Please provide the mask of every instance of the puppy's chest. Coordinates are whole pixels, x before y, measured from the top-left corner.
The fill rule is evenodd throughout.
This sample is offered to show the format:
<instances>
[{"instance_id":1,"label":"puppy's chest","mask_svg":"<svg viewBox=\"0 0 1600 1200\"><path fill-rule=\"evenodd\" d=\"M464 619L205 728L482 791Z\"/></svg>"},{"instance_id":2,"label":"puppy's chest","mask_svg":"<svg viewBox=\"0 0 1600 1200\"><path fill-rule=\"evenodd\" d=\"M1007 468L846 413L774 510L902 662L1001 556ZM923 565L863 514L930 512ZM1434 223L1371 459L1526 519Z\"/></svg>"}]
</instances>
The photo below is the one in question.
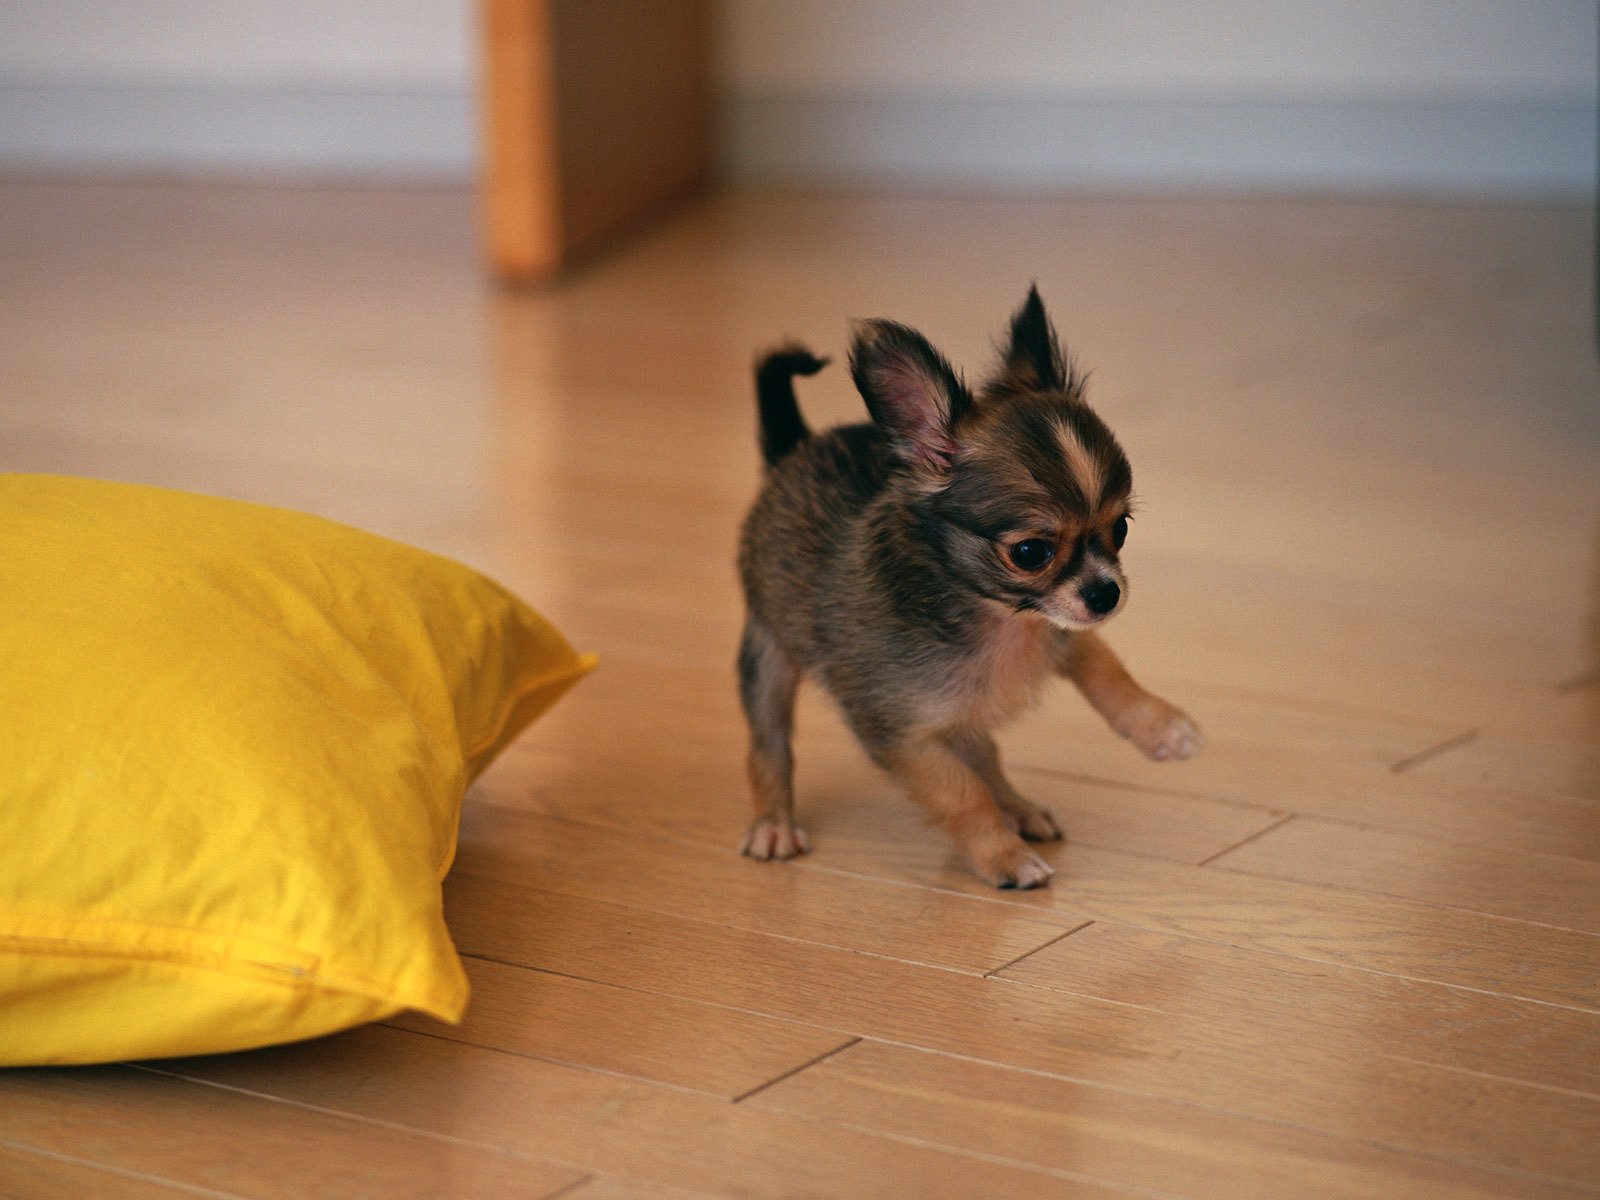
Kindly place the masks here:
<instances>
[{"instance_id":1,"label":"puppy's chest","mask_svg":"<svg viewBox=\"0 0 1600 1200\"><path fill-rule=\"evenodd\" d=\"M985 632L968 661L949 678L943 700L948 724L992 728L1008 721L1033 704L1051 669L1050 628L1042 621L1021 620L1009 616L996 622Z\"/></svg>"}]
</instances>

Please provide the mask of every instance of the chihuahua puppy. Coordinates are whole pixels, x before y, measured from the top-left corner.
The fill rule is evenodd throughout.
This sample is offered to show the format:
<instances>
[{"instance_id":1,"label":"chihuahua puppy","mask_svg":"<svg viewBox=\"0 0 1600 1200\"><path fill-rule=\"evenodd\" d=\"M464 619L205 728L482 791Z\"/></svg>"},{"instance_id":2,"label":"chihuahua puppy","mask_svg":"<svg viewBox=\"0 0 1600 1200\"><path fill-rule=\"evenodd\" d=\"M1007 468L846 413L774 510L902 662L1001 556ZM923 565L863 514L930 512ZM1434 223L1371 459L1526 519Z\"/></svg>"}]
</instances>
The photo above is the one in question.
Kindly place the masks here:
<instances>
[{"instance_id":1,"label":"chihuahua puppy","mask_svg":"<svg viewBox=\"0 0 1600 1200\"><path fill-rule=\"evenodd\" d=\"M743 525L738 560L747 613L738 659L739 690L751 733L748 768L756 812L741 851L757 859L788 859L810 848L793 812L791 729L796 685L808 674L830 691L862 747L950 834L977 874L998 887L1032 888L1047 883L1053 869L1025 843L1062 837L1054 815L1016 792L1002 770L992 731L1029 705L1052 672L1072 680L1113 729L1155 760L1186 759L1200 747L1199 729L1181 710L1139 687L1094 630L1124 606L1128 584L1118 557L1129 531L1132 478L1128 461L1112 433L1084 401L1082 379L1065 356L1035 288L1012 319L997 372L976 396L921 334L894 321L872 320L856 324L849 367L872 421L812 435L797 407L792 378L816 374L826 362L792 343L763 356L756 371L765 483Z\"/></svg>"}]
</instances>

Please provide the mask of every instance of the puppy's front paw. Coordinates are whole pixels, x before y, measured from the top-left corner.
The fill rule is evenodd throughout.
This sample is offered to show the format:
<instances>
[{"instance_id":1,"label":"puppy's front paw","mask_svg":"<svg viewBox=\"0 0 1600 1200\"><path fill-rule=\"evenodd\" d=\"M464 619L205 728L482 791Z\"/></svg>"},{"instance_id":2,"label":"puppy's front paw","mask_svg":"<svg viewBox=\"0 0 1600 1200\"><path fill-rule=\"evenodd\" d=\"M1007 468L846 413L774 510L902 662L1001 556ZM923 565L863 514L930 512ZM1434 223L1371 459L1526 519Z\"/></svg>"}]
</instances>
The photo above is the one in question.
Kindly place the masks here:
<instances>
[{"instance_id":1,"label":"puppy's front paw","mask_svg":"<svg viewBox=\"0 0 1600 1200\"><path fill-rule=\"evenodd\" d=\"M740 848L742 854L758 860L788 860L806 852L810 849L808 835L791 821L774 818L763 818L754 822L747 831Z\"/></svg>"},{"instance_id":2,"label":"puppy's front paw","mask_svg":"<svg viewBox=\"0 0 1600 1200\"><path fill-rule=\"evenodd\" d=\"M1157 761L1176 761L1190 758L1202 747L1203 738L1196 723L1180 709L1155 696L1146 696L1131 707L1117 727L1118 732L1129 739L1148 757Z\"/></svg>"},{"instance_id":3,"label":"puppy's front paw","mask_svg":"<svg viewBox=\"0 0 1600 1200\"><path fill-rule=\"evenodd\" d=\"M1019 839L1014 840L980 860L973 860L973 866L978 875L994 886L1005 889L1030 889L1046 885L1053 874L1053 869Z\"/></svg>"}]
</instances>

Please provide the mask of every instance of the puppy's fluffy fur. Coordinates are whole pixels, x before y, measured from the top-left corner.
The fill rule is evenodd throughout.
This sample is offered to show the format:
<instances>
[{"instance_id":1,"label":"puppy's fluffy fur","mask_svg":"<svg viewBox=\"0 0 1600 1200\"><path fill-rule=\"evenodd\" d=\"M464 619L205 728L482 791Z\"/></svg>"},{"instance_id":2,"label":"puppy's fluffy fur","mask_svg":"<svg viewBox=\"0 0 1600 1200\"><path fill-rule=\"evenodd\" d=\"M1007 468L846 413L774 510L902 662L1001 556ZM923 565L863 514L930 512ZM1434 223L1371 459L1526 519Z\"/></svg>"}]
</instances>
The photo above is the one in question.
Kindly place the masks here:
<instances>
[{"instance_id":1,"label":"puppy's fluffy fur","mask_svg":"<svg viewBox=\"0 0 1600 1200\"><path fill-rule=\"evenodd\" d=\"M998 371L975 396L920 333L888 320L857 324L849 366L872 420L812 436L799 412L791 382L826 365L798 344L781 347L758 361L757 387L766 482L743 526L738 563L748 612L738 659L741 696L752 733L748 764L756 811L742 850L755 858L788 858L809 848L794 819L790 738L795 691L803 673L830 691L863 747L950 833L979 876L1002 888L1045 884L1052 870L1026 843L1062 837L1051 812L1019 795L1003 774L991 731L1027 706L1052 672L1070 677L1114 729L1155 759L1186 758L1199 747L1199 731L1181 711L1139 687L1093 630L1122 607L1128 590L1119 555L1128 531L1132 475L1114 435L1083 400L1082 381L1064 356L1036 289L1011 320Z\"/></svg>"}]
</instances>

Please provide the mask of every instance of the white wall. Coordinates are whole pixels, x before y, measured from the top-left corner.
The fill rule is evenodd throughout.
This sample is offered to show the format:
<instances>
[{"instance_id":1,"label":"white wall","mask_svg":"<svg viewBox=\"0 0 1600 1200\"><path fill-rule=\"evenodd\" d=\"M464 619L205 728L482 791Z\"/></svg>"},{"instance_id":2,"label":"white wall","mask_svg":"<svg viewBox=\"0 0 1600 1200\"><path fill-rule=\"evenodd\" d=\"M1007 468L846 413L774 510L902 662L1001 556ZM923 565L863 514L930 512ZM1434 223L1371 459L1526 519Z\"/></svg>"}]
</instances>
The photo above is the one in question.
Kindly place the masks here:
<instances>
[{"instance_id":1,"label":"white wall","mask_svg":"<svg viewBox=\"0 0 1600 1200\"><path fill-rule=\"evenodd\" d=\"M340 175L468 178L476 161L472 7L464 0L0 0L0 163Z\"/></svg>"},{"instance_id":2,"label":"white wall","mask_svg":"<svg viewBox=\"0 0 1600 1200\"><path fill-rule=\"evenodd\" d=\"M233 83L350 86L368 85L467 88L469 81L470 12L464 0L338 0L270 3L266 0L5 0L0 5L0 76L156 84Z\"/></svg>"},{"instance_id":3,"label":"white wall","mask_svg":"<svg viewBox=\"0 0 1600 1200\"><path fill-rule=\"evenodd\" d=\"M735 92L1130 95L1238 98L1466 97L1563 98L1592 94L1595 83L1596 4L1585 0L946 0L726 0L725 71Z\"/></svg>"},{"instance_id":4,"label":"white wall","mask_svg":"<svg viewBox=\"0 0 1600 1200\"><path fill-rule=\"evenodd\" d=\"M869 183L898 180L979 186L1244 185L1585 192L1594 181L1597 18L1594 0L719 0L726 170L737 179ZM475 161L473 0L0 0L0 164L52 164L468 177Z\"/></svg>"}]
</instances>

